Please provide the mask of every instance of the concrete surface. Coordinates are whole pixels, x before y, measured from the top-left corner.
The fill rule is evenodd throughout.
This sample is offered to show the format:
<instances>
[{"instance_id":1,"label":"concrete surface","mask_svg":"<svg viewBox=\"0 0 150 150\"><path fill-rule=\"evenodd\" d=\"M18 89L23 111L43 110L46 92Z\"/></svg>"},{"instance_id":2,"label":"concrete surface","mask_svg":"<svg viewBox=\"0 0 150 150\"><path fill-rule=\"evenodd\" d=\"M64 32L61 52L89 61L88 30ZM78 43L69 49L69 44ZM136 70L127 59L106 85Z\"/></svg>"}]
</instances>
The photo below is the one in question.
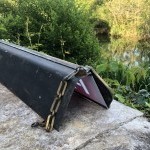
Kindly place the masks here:
<instances>
[{"instance_id":1,"label":"concrete surface","mask_svg":"<svg viewBox=\"0 0 150 150\"><path fill-rule=\"evenodd\" d=\"M19 99L10 92L3 86L0 83L0 150L74 150L72 149L81 150L150 150L150 123L146 119L142 117L142 113L136 110L132 109L117 102L113 101L111 108L107 110L101 107L94 103L81 99L73 99L65 115L64 121L59 132L54 130L50 133L45 132L42 128L38 128L34 129L29 126L36 121L42 119Z\"/></svg>"}]
</instances>

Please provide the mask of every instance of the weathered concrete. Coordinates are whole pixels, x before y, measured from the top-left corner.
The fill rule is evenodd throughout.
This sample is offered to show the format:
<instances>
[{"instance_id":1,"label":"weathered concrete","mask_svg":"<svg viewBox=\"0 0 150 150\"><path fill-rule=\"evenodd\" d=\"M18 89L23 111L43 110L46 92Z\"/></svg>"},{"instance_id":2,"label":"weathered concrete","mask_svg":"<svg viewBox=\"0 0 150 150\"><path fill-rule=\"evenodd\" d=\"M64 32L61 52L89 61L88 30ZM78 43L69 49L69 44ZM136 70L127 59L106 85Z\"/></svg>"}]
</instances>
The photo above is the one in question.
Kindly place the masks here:
<instances>
[{"instance_id":1,"label":"weathered concrete","mask_svg":"<svg viewBox=\"0 0 150 150\"><path fill-rule=\"evenodd\" d=\"M130 122L121 126L117 129L109 130L106 132L102 132L104 133L100 134L93 139L89 142L79 148L81 150L93 150L91 149L98 150L150 150L150 125L145 118L136 118Z\"/></svg>"},{"instance_id":2,"label":"weathered concrete","mask_svg":"<svg viewBox=\"0 0 150 150\"><path fill-rule=\"evenodd\" d=\"M19 99L10 92L4 87L0 84L0 150L35 150L61 150L80 149L89 150L94 149L101 150L105 149L110 150L117 149L130 149L136 147L137 143L143 143L143 139L145 139L146 147L150 149L150 146L148 145L150 138L150 123L140 116L144 115L136 110L134 110L115 101L112 103L111 108L107 110L89 101L80 99L76 99L72 101L68 110L66 113L64 121L62 126L59 132L54 130L50 133L46 133L42 128L34 129L29 126L36 121L42 119ZM142 144L138 145L143 149Z\"/></svg>"}]
</instances>

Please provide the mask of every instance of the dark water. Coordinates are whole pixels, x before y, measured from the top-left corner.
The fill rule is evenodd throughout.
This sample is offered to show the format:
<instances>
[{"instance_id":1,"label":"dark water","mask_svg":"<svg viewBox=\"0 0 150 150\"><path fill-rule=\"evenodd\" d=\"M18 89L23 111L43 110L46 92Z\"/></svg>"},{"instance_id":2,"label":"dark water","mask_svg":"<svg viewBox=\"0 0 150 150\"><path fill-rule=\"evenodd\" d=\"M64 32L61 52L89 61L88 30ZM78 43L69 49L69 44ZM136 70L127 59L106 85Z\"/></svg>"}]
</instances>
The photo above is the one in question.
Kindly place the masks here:
<instances>
[{"instance_id":1,"label":"dark water","mask_svg":"<svg viewBox=\"0 0 150 150\"><path fill-rule=\"evenodd\" d=\"M120 61L126 64L139 65L145 63L150 65L150 40L144 41L133 41L126 39L121 38L119 39L110 39L110 41L100 42L101 48L101 52L103 57L108 59L112 59Z\"/></svg>"}]
</instances>

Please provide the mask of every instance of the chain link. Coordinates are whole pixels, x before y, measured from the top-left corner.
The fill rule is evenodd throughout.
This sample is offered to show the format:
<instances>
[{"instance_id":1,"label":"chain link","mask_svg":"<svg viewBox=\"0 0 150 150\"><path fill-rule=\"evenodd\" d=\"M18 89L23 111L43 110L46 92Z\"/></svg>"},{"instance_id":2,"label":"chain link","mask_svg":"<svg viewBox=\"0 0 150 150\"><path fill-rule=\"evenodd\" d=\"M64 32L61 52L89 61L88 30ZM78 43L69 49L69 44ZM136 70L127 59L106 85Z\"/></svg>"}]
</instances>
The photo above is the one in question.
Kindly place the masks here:
<instances>
[{"instance_id":1,"label":"chain link","mask_svg":"<svg viewBox=\"0 0 150 150\"><path fill-rule=\"evenodd\" d=\"M55 119L55 115L57 112L61 102L63 96L66 90L68 82L67 84L68 79L69 80L73 77L77 75L79 72L81 68L81 67L78 67L77 69L65 77L60 83L58 88L56 97L55 97L51 107L50 109L50 113L47 118L45 128L47 132L50 132L53 128ZM84 75L85 73L85 68L84 70ZM82 66L82 71L83 71L83 67Z\"/></svg>"}]
</instances>

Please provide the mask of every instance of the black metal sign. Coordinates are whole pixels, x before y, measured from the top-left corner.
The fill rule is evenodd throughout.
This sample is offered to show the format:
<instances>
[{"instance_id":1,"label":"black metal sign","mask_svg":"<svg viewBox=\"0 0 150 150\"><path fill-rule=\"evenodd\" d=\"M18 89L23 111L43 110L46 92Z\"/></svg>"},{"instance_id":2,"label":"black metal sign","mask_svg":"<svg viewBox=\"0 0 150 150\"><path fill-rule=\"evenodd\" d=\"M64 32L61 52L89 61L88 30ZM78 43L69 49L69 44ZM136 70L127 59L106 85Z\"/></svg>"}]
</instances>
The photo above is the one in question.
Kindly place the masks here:
<instances>
[{"instance_id":1,"label":"black metal sign","mask_svg":"<svg viewBox=\"0 0 150 150\"><path fill-rule=\"evenodd\" d=\"M85 98L89 99L107 108L109 107L112 100L112 95L110 89L107 85L90 66L81 66L65 61L34 51L30 50L29 49L2 41L0 41L0 82L4 85L17 96L29 106L38 114L45 120L45 127L47 131L52 131L53 127L58 130L60 125L63 118L64 113L67 108L73 93L75 92L81 95Z\"/></svg>"}]
</instances>

